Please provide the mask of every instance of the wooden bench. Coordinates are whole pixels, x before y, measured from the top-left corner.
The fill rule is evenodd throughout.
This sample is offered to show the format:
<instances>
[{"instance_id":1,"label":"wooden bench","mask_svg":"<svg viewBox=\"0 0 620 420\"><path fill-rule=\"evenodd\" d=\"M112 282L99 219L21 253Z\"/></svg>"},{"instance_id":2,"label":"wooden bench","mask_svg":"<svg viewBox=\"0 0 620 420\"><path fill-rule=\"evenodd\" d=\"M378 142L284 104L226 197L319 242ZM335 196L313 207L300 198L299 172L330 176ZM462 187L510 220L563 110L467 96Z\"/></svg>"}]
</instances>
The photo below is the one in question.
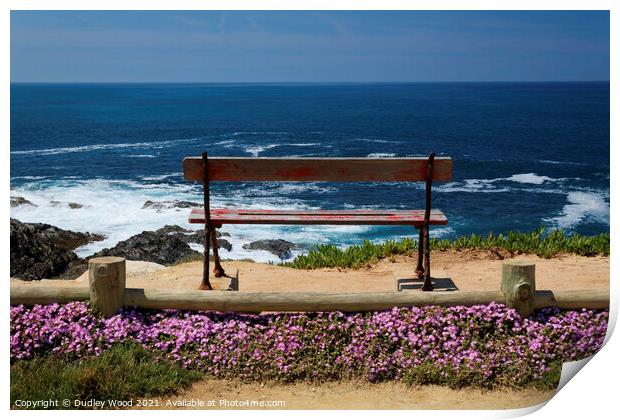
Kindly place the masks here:
<instances>
[{"instance_id":1,"label":"wooden bench","mask_svg":"<svg viewBox=\"0 0 620 420\"><path fill-rule=\"evenodd\" d=\"M205 151L201 157L186 157L183 162L185 179L204 183L204 208L192 209L188 222L205 224L203 277L200 290L212 290L209 280L209 248L213 246L214 276L219 277L225 274L220 262L216 238L216 229L225 224L284 224L307 225L409 225L419 230L418 255L416 274L425 280L421 290L428 291L433 290L430 271L429 229L430 225L445 225L449 222L441 210L431 210L431 190L433 182L452 180L452 162L450 157L435 157L434 152L428 157L386 158L260 158L238 157L209 157ZM265 210L243 209L211 209L209 199L210 183L219 181L236 182L263 181L290 182L426 182L425 205L423 209L399 210Z\"/></svg>"}]
</instances>

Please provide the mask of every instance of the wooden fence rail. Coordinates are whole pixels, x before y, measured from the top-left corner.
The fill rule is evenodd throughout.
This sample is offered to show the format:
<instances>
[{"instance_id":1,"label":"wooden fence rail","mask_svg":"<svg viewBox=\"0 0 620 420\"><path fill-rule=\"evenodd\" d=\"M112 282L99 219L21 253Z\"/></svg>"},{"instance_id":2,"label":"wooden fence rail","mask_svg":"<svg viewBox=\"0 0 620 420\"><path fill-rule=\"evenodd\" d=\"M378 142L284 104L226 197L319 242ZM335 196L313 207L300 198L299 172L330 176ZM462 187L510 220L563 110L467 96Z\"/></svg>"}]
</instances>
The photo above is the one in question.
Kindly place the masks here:
<instances>
[{"instance_id":1,"label":"wooden fence rail","mask_svg":"<svg viewBox=\"0 0 620 420\"><path fill-rule=\"evenodd\" d=\"M470 291L419 293L415 291L411 292L324 293L318 292L242 292L218 291L198 292L194 290L152 289L126 288L124 294L124 306L157 309L209 310L220 311L249 312L272 311L336 311L351 312L389 309L393 307L422 306L429 305L446 306L486 304L493 302L506 303L505 294L499 291ZM580 308L601 309L609 307L609 292L605 290L593 289L591 290L561 291L554 292L546 290L536 291L534 295L534 308L555 307L563 309L576 309ZM23 304L28 305L90 300L89 287L32 286L28 287L11 288L11 305Z\"/></svg>"},{"instance_id":2,"label":"wooden fence rail","mask_svg":"<svg viewBox=\"0 0 620 420\"><path fill-rule=\"evenodd\" d=\"M418 291L341 293L305 292L264 292L208 291L164 289L147 289L125 288L125 259L116 257L95 258L89 262L89 287L68 287L31 284L27 286L11 287L10 303L25 305L59 303L90 300L103 313L108 316L117 312L122 306L157 309L210 310L225 312L297 311L336 311L351 312L389 309L395 307L435 305L446 306L485 304L493 302L504 303L516 309L523 315L529 315L535 308L556 307L563 309L601 309L609 307L609 290L600 289L565 291L536 290L533 264L516 261L503 263L502 291L458 291L423 293Z\"/></svg>"}]
</instances>

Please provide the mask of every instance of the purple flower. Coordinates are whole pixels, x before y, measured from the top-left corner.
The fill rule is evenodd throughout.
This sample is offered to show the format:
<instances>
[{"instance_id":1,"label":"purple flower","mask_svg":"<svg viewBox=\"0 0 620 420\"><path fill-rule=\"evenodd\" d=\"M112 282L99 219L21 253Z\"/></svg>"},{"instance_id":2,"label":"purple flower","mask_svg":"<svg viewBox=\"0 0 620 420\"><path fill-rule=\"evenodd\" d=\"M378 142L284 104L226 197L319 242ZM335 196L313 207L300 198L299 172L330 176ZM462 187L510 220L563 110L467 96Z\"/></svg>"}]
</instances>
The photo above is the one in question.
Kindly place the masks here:
<instances>
[{"instance_id":1,"label":"purple flower","mask_svg":"<svg viewBox=\"0 0 620 420\"><path fill-rule=\"evenodd\" d=\"M521 318L516 311L496 303L468 307L458 306L452 307L394 308L388 311L345 314L340 312L322 313L249 315L243 314L167 310L155 311L128 309L110 319L101 318L87 303L73 302L63 305L36 305L30 309L20 305L11 307L10 340L11 360L29 359L38 354L55 353L76 358L95 356L117 343L134 342L155 353L159 359L174 362L185 368L202 370L216 377L234 377L257 380L272 379L280 380L317 379L332 380L359 377L373 381L409 378L421 369L434 372L437 379L453 376L481 377L499 384L525 384L542 376L553 362L576 360L592 355L601 347L607 330L608 311L565 311L549 308L538 311L528 318Z\"/></svg>"}]
</instances>

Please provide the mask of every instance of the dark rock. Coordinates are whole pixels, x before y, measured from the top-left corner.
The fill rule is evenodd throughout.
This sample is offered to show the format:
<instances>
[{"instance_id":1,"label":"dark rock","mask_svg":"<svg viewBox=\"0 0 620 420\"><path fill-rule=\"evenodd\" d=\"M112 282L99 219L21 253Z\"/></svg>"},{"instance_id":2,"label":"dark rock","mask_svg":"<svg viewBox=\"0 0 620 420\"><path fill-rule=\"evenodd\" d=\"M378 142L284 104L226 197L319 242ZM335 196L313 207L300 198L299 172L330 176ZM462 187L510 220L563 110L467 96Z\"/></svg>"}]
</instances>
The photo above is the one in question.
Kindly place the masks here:
<instances>
[{"instance_id":1,"label":"dark rock","mask_svg":"<svg viewBox=\"0 0 620 420\"><path fill-rule=\"evenodd\" d=\"M65 245L67 239L59 240L61 232L73 235L77 232L65 231L49 225L23 223L14 219L10 219L10 276L28 280L38 280L44 278L51 278L65 271L72 261L78 259L77 255L70 248Z\"/></svg>"},{"instance_id":2,"label":"dark rock","mask_svg":"<svg viewBox=\"0 0 620 420\"><path fill-rule=\"evenodd\" d=\"M203 244L204 242L204 230L199 230L183 236L181 239L185 241L187 243L194 243Z\"/></svg>"},{"instance_id":3,"label":"dark rock","mask_svg":"<svg viewBox=\"0 0 620 420\"><path fill-rule=\"evenodd\" d=\"M72 280L79 277L88 270L88 262L86 259L78 258L75 260L71 261L67 268L61 273L57 276L52 278L59 279Z\"/></svg>"},{"instance_id":4,"label":"dark rock","mask_svg":"<svg viewBox=\"0 0 620 420\"><path fill-rule=\"evenodd\" d=\"M172 234L172 235L150 231L145 231L120 242L112 248L107 248L87 258L91 258L105 256L119 256L131 260L148 261L166 265L170 265L185 259L200 257L200 253L190 248L188 244L179 238L180 234Z\"/></svg>"},{"instance_id":5,"label":"dark rock","mask_svg":"<svg viewBox=\"0 0 620 420\"><path fill-rule=\"evenodd\" d=\"M194 202L186 201L174 201L172 207L181 208L183 208L202 207L202 204Z\"/></svg>"},{"instance_id":6,"label":"dark rock","mask_svg":"<svg viewBox=\"0 0 620 420\"><path fill-rule=\"evenodd\" d=\"M159 229L155 232L158 233L173 236L188 244L191 243L204 244L204 230L192 231L176 225L167 225ZM232 244L228 241L224 239L217 239L218 248L226 249L228 251L232 251ZM216 230L216 238L223 236L231 236L227 233L222 233Z\"/></svg>"},{"instance_id":7,"label":"dark rock","mask_svg":"<svg viewBox=\"0 0 620 420\"><path fill-rule=\"evenodd\" d=\"M222 248L225 249L230 252L232 249L232 244L228 241L225 239L217 239L218 249Z\"/></svg>"},{"instance_id":8,"label":"dark rock","mask_svg":"<svg viewBox=\"0 0 620 420\"><path fill-rule=\"evenodd\" d=\"M189 233L193 232L192 231L177 225L167 225L155 231L158 233L165 234Z\"/></svg>"},{"instance_id":9,"label":"dark rock","mask_svg":"<svg viewBox=\"0 0 620 420\"><path fill-rule=\"evenodd\" d=\"M77 203L73 202L69 202L68 204L67 202L67 206L72 209L78 209L84 207L82 204ZM49 204L53 207L59 207L63 205L63 203L59 201L52 200Z\"/></svg>"},{"instance_id":10,"label":"dark rock","mask_svg":"<svg viewBox=\"0 0 620 420\"><path fill-rule=\"evenodd\" d=\"M243 248L247 250L264 250L268 251L277 256L281 259L287 259L292 257L291 250L297 247L295 244L281 239L275 240L261 240L252 242L248 244L244 244Z\"/></svg>"},{"instance_id":11,"label":"dark rock","mask_svg":"<svg viewBox=\"0 0 620 420\"><path fill-rule=\"evenodd\" d=\"M149 200L145 202L142 208L143 209L149 208L158 209L167 208L167 207L164 203L160 202L154 202Z\"/></svg>"},{"instance_id":12,"label":"dark rock","mask_svg":"<svg viewBox=\"0 0 620 420\"><path fill-rule=\"evenodd\" d=\"M230 237L230 234L226 232L222 232L218 229L216 229L216 238L225 237ZM201 230L193 231L192 237L193 235L197 238L202 238L204 235L204 229L199 229ZM201 243L202 243L202 239L199 240L201 241L195 241Z\"/></svg>"},{"instance_id":13,"label":"dark rock","mask_svg":"<svg viewBox=\"0 0 620 420\"><path fill-rule=\"evenodd\" d=\"M158 209L181 208L185 208L200 207L203 206L199 203L194 202L177 200L173 201L167 201L157 202L149 200L144 203L142 208L144 209L149 208Z\"/></svg>"},{"instance_id":14,"label":"dark rock","mask_svg":"<svg viewBox=\"0 0 620 420\"><path fill-rule=\"evenodd\" d=\"M12 196L14 197L10 197L10 203L11 207L17 207L21 205L28 205L36 207L36 205L22 197L16 196Z\"/></svg>"},{"instance_id":15,"label":"dark rock","mask_svg":"<svg viewBox=\"0 0 620 420\"><path fill-rule=\"evenodd\" d=\"M96 234L92 234L88 232L76 232L59 228L48 224L38 223L23 223L15 219L11 219L11 229L13 229L13 225L21 224L30 226L35 234L42 237L62 247L72 250L88 243L99 241L105 239L105 235Z\"/></svg>"},{"instance_id":16,"label":"dark rock","mask_svg":"<svg viewBox=\"0 0 620 420\"><path fill-rule=\"evenodd\" d=\"M37 224L32 224L35 228L38 234L47 237L58 245L72 250L89 243L104 240L105 236L98 234L92 234L88 232L84 233L61 229L51 225L35 223Z\"/></svg>"}]
</instances>

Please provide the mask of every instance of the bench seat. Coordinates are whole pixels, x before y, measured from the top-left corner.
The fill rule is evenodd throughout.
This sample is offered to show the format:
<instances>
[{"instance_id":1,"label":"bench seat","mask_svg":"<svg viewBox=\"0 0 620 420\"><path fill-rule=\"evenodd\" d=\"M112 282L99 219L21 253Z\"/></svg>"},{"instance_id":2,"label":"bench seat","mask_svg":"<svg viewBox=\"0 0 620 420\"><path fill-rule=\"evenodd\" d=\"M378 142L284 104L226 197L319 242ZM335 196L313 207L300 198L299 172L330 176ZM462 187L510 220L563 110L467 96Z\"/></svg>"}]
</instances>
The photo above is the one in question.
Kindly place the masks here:
<instances>
[{"instance_id":1,"label":"bench seat","mask_svg":"<svg viewBox=\"0 0 620 420\"><path fill-rule=\"evenodd\" d=\"M281 224L304 225L405 225L419 227L424 226L424 210L279 210L233 209L211 208L211 222L218 225L229 224ZM429 224L434 225L448 225L448 220L441 210L431 210ZM205 224L204 210L200 208L193 208L189 217L189 223Z\"/></svg>"}]
</instances>

